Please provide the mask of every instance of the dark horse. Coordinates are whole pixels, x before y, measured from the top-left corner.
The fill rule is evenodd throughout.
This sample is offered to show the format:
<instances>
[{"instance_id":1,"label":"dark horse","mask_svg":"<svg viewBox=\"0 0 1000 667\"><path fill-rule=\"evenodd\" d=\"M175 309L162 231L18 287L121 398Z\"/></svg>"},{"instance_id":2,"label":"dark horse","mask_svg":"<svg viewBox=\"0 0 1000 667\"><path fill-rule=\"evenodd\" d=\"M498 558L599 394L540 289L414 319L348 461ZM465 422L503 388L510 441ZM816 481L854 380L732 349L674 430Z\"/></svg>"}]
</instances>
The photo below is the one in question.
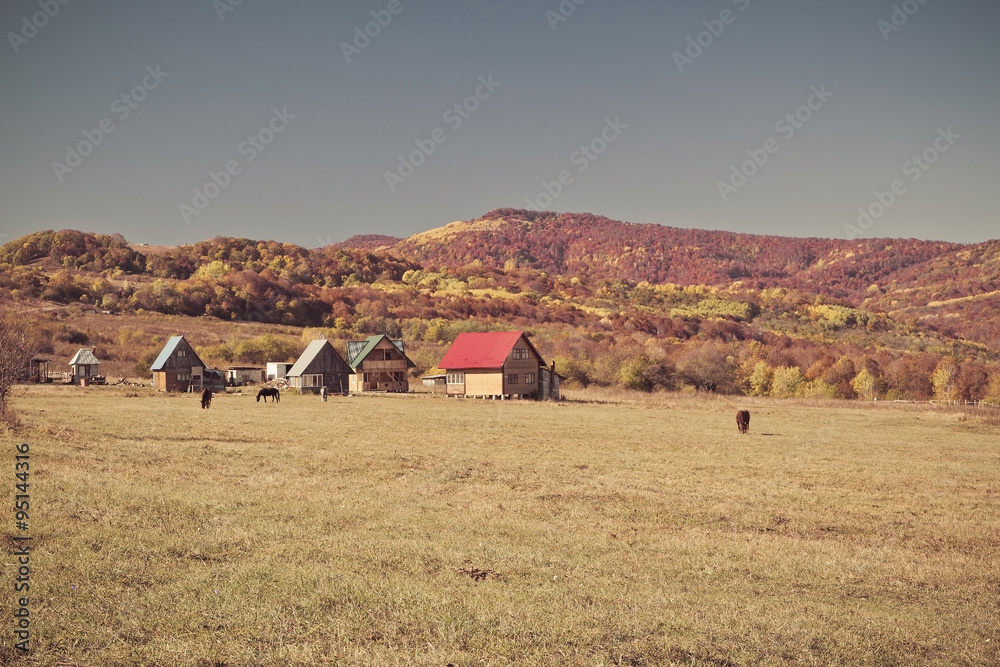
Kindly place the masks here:
<instances>
[{"instance_id":1,"label":"dark horse","mask_svg":"<svg viewBox=\"0 0 1000 667\"><path fill-rule=\"evenodd\" d=\"M750 413L746 410L739 410L736 415L736 422L740 433L745 434L749 432L750 418Z\"/></svg>"},{"instance_id":2,"label":"dark horse","mask_svg":"<svg viewBox=\"0 0 1000 667\"><path fill-rule=\"evenodd\" d=\"M201 395L201 407L204 409L209 409L212 401L213 394L210 388L205 388Z\"/></svg>"},{"instance_id":3,"label":"dark horse","mask_svg":"<svg viewBox=\"0 0 1000 667\"><path fill-rule=\"evenodd\" d=\"M274 402L280 401L280 394L278 388L265 388L260 389L257 395L257 402L261 402L260 401L263 396L265 403L267 402L267 397L272 397Z\"/></svg>"}]
</instances>

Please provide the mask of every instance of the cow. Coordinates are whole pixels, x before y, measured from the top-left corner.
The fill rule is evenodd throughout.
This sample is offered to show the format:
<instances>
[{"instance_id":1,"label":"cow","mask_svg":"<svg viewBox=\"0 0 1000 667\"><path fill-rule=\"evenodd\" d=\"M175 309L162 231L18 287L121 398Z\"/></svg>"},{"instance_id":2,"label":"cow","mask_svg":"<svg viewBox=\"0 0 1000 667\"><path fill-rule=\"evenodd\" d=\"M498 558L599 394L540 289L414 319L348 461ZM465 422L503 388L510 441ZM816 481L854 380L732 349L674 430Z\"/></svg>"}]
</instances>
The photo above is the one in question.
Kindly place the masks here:
<instances>
[{"instance_id":1,"label":"cow","mask_svg":"<svg viewBox=\"0 0 1000 667\"><path fill-rule=\"evenodd\" d=\"M211 405L213 394L210 388L205 388L201 394L201 405L202 409L209 409Z\"/></svg>"},{"instance_id":2,"label":"cow","mask_svg":"<svg viewBox=\"0 0 1000 667\"><path fill-rule=\"evenodd\" d=\"M280 402L280 394L278 388L268 388L266 387L259 390L256 399L259 403L263 396L265 404L267 401L267 397L271 397L273 400L273 402Z\"/></svg>"},{"instance_id":3,"label":"cow","mask_svg":"<svg viewBox=\"0 0 1000 667\"><path fill-rule=\"evenodd\" d=\"M739 410L736 415L736 421L740 434L746 434L749 432L750 418L750 413L746 410Z\"/></svg>"}]
</instances>

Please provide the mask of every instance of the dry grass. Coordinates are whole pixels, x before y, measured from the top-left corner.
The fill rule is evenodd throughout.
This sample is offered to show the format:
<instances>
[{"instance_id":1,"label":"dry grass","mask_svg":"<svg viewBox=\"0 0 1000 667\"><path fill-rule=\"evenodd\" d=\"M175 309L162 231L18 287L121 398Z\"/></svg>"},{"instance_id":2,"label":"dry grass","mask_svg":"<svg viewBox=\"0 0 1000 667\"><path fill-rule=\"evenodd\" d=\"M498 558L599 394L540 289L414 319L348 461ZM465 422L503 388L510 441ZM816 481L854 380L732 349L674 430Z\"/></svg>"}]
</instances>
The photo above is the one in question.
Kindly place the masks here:
<instances>
[{"instance_id":1,"label":"dry grass","mask_svg":"<svg viewBox=\"0 0 1000 667\"><path fill-rule=\"evenodd\" d=\"M4 492L13 496L13 442L32 444L32 528L37 538L32 573L33 653L27 661L14 654L8 628L1 632L0 663L106 665L489 665L996 664L1000 597L1000 448L995 428L924 408L741 400L754 413L749 437L735 429L736 399L671 395L655 397L585 394L561 404L459 401L427 396L319 399L286 394L280 404L257 404L251 396L218 396L208 412L191 396L155 396L143 389L30 388L15 400L25 428L1 437L9 472ZM10 541L5 539L4 582L13 572ZM11 587L4 585L3 609L13 609Z\"/></svg>"}]
</instances>

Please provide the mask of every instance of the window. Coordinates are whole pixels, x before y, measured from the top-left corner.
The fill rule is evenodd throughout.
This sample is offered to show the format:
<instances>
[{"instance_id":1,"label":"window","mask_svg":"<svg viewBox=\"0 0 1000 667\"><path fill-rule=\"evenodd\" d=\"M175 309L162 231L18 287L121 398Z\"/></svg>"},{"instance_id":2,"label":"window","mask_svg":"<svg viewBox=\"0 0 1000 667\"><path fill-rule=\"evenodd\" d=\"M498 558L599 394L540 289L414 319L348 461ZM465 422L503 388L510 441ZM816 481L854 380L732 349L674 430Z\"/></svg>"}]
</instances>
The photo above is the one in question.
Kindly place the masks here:
<instances>
[{"instance_id":1,"label":"window","mask_svg":"<svg viewBox=\"0 0 1000 667\"><path fill-rule=\"evenodd\" d=\"M526 385L530 385L535 384L535 374L533 373L526 373L525 376L524 382Z\"/></svg>"},{"instance_id":2,"label":"window","mask_svg":"<svg viewBox=\"0 0 1000 667\"><path fill-rule=\"evenodd\" d=\"M177 376L177 381L180 382L186 382L191 380L191 374L189 373L178 373Z\"/></svg>"},{"instance_id":3,"label":"window","mask_svg":"<svg viewBox=\"0 0 1000 667\"><path fill-rule=\"evenodd\" d=\"M180 349L181 350L177 350L177 357L186 357L186 350Z\"/></svg>"},{"instance_id":4,"label":"window","mask_svg":"<svg viewBox=\"0 0 1000 667\"><path fill-rule=\"evenodd\" d=\"M459 385L464 384L465 380L464 373L460 372L453 373L447 373L447 384L452 385Z\"/></svg>"},{"instance_id":5,"label":"window","mask_svg":"<svg viewBox=\"0 0 1000 667\"><path fill-rule=\"evenodd\" d=\"M511 358L515 360L523 360L529 358L529 351L524 348L514 348L511 354Z\"/></svg>"},{"instance_id":6,"label":"window","mask_svg":"<svg viewBox=\"0 0 1000 667\"><path fill-rule=\"evenodd\" d=\"M302 388L317 387L321 387L323 384L323 374L310 374L302 376Z\"/></svg>"},{"instance_id":7,"label":"window","mask_svg":"<svg viewBox=\"0 0 1000 667\"><path fill-rule=\"evenodd\" d=\"M507 385L518 385L518 374L507 374Z\"/></svg>"}]
</instances>

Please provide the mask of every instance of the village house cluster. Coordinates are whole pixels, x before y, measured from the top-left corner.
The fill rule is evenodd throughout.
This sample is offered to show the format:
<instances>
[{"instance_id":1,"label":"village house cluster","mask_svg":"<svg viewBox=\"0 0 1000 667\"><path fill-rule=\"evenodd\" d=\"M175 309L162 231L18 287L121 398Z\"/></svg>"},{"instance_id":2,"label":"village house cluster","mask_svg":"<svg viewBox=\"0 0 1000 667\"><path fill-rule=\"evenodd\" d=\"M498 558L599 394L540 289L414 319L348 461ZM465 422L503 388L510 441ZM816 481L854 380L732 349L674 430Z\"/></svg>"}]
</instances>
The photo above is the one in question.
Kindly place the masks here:
<instances>
[{"instance_id":1,"label":"village house cluster","mask_svg":"<svg viewBox=\"0 0 1000 667\"><path fill-rule=\"evenodd\" d=\"M326 338L312 341L294 363L268 362L264 367L234 366L223 371L208 368L182 334L170 338L151 367L154 388L161 391L195 392L207 388L215 392L224 391L226 387L283 380L287 387L318 394L325 387L328 393L409 392L409 370L415 366L406 355L403 341L383 335L373 335L364 340L348 342L343 357ZM560 377L553 366L548 367L523 330L503 332L465 333L458 336L438 365L445 373L422 377L422 385L449 396L496 398L559 398ZM95 358L87 362L99 363Z\"/></svg>"}]
</instances>

